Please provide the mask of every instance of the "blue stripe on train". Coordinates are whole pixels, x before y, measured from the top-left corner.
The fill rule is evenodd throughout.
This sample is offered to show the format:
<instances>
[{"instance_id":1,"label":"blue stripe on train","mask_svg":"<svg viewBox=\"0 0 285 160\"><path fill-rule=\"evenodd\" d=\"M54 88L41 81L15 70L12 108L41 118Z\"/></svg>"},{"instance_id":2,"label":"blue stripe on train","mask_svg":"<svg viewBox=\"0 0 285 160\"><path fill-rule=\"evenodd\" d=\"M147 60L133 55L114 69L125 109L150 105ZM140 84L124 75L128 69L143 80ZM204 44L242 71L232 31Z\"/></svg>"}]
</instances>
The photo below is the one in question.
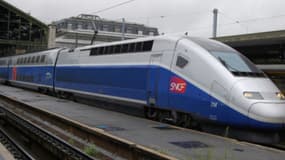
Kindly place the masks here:
<instances>
[{"instance_id":1,"label":"blue stripe on train","mask_svg":"<svg viewBox=\"0 0 285 160\"><path fill-rule=\"evenodd\" d=\"M185 94L171 93L169 91L169 84L170 78L177 75L166 69L157 66L141 65L139 66L108 66L78 67L74 66L70 67L57 67L56 72L56 87L71 89L102 94L147 101L149 97L156 98L156 105L165 109L173 109L185 112L191 112L198 116L228 124L240 126L251 126L263 128L282 128L282 124L263 123L249 118L246 116L234 110L195 86L188 82ZM211 107L211 102L216 102L218 107Z\"/></svg>"},{"instance_id":2,"label":"blue stripe on train","mask_svg":"<svg viewBox=\"0 0 285 160\"><path fill-rule=\"evenodd\" d=\"M5 67L0 67L0 79L2 79L7 80L8 78L8 70L7 66Z\"/></svg>"},{"instance_id":3,"label":"blue stripe on train","mask_svg":"<svg viewBox=\"0 0 285 160\"><path fill-rule=\"evenodd\" d=\"M53 67L51 66L33 66L27 67L29 66L23 67L18 66L17 68L16 66L16 80L19 81L31 83L34 83L44 85L53 86ZM9 80L13 80L13 68L9 68Z\"/></svg>"},{"instance_id":4,"label":"blue stripe on train","mask_svg":"<svg viewBox=\"0 0 285 160\"><path fill-rule=\"evenodd\" d=\"M142 65L138 66L116 66L78 67L74 66L66 67L56 67L56 87L64 88L96 93L140 100L147 101L149 97L155 98L157 106L167 109L173 109L185 112L189 112L204 118L213 120L227 124L242 126L252 126L262 128L273 128L277 129L282 127L282 124L277 124L265 123L251 119L244 115L234 110L187 81L186 93L181 94L169 92L169 86L170 78L177 75L166 69L157 66ZM26 82L53 86L53 67L36 66L30 67L17 67L17 80ZM217 107L211 107L211 101L217 102ZM9 69L10 80L12 77L12 68Z\"/></svg>"}]
</instances>

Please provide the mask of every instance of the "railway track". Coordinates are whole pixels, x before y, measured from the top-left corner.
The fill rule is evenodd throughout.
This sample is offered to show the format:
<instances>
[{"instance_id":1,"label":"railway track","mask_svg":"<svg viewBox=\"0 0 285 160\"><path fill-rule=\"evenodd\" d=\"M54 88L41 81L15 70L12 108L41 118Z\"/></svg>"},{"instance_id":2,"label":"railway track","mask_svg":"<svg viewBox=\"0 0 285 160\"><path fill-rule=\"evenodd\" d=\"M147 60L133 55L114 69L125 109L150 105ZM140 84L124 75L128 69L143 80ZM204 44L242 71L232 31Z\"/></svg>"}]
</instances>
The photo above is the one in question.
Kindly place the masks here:
<instances>
[{"instance_id":1,"label":"railway track","mask_svg":"<svg viewBox=\"0 0 285 160\"><path fill-rule=\"evenodd\" d=\"M0 141L7 149L16 160L34 160L34 158L28 153L17 143L2 129L0 127Z\"/></svg>"},{"instance_id":2,"label":"railway track","mask_svg":"<svg viewBox=\"0 0 285 160\"><path fill-rule=\"evenodd\" d=\"M53 135L49 132L40 127L33 123L24 119L15 113L12 112L7 109L0 107L0 110L5 116L4 120L17 129L20 133L16 134L18 135L21 134L27 136L25 137L29 139L29 141L33 141L38 143L42 145L49 153L53 154L55 158L62 159L75 160L79 159L84 160L89 160L94 159L81 151L66 143L66 142L59 138ZM12 153L18 150L22 153L18 152L16 157L19 157L19 159L30 159L30 156L25 156L25 151L19 147L18 147L14 149ZM11 138L9 138L11 142L13 142ZM3 133L5 132L2 129ZM20 155L22 156L17 156Z\"/></svg>"},{"instance_id":3,"label":"railway track","mask_svg":"<svg viewBox=\"0 0 285 160\"><path fill-rule=\"evenodd\" d=\"M37 139L41 139L49 142L49 146L53 146L53 149L50 149L50 151L59 155L62 155L61 159L91 159L93 158L110 160L119 158L123 159L140 160L140 159L149 160L174 160L175 158L166 155L162 153L156 151L119 138L107 133L100 129L90 127L79 123L62 116L31 106L26 103L7 96L1 95L0 99L5 107L6 108L2 108L2 111L5 115L5 117L9 117L14 121L10 123L18 124L16 126L25 126L29 121L35 124L39 127L26 127L26 130L31 130L30 133L36 133ZM83 150L90 145L95 145L96 150L92 158L90 156L82 155L78 149ZM48 138L48 136L38 129L44 128L58 137L59 138ZM76 147L77 149L70 149L71 145Z\"/></svg>"}]
</instances>

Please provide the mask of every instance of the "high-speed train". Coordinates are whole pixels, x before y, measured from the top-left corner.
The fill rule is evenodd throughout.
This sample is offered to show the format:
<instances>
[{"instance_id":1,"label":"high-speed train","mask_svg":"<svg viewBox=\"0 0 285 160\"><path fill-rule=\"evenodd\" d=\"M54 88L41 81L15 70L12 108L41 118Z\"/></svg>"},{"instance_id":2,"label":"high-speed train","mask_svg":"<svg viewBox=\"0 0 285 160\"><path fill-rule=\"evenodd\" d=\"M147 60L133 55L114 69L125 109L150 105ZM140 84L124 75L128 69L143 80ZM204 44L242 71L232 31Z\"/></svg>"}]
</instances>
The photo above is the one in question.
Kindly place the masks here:
<instances>
[{"instance_id":1,"label":"high-speed train","mask_svg":"<svg viewBox=\"0 0 285 160\"><path fill-rule=\"evenodd\" d=\"M58 48L40 52L0 58L0 76L2 82L7 82L13 85L61 94L87 97L97 99L110 100L116 103L125 103L131 106L144 109L146 116L154 118L170 118L185 125L190 125L194 122L208 122L233 127L274 132L284 131L285 111L285 97L269 78L245 57L230 47L214 40L185 36L169 36L166 35L94 45L71 49Z\"/></svg>"}]
</instances>

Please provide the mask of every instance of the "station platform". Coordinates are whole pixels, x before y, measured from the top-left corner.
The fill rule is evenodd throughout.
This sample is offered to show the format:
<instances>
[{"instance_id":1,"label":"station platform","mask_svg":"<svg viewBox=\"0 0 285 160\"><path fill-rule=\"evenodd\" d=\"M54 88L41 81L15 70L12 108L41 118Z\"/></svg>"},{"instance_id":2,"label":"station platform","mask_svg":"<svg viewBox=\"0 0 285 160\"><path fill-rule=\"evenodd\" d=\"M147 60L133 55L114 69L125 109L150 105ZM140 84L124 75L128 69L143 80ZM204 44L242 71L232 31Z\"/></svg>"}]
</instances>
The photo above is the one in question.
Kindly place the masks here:
<instances>
[{"instance_id":1,"label":"station platform","mask_svg":"<svg viewBox=\"0 0 285 160\"><path fill-rule=\"evenodd\" d=\"M2 85L0 85L0 94L2 94L19 100L36 107L61 115L78 122L95 128L99 128L113 135L132 142L158 151L165 154L175 157L180 160L205 159L209 160L232 159L269 160L280 160L285 158L285 151L270 148L230 139L192 130L169 125L153 121L138 117L132 116L126 114L102 109L82 104L67 100L57 98L18 88Z\"/></svg>"},{"instance_id":2,"label":"station platform","mask_svg":"<svg viewBox=\"0 0 285 160\"><path fill-rule=\"evenodd\" d=\"M0 143L0 160L15 160L15 159L11 153L5 148L6 147L1 144L3 143Z\"/></svg>"}]
</instances>

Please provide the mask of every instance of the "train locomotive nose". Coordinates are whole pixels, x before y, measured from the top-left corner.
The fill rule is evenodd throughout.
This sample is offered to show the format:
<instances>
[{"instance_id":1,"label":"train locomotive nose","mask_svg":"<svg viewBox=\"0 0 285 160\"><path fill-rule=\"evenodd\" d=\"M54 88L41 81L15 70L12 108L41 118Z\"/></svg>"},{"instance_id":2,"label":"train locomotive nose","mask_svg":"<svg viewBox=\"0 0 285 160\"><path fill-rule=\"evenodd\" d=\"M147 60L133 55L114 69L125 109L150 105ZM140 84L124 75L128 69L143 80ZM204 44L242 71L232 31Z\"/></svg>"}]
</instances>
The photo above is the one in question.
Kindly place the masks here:
<instances>
[{"instance_id":1,"label":"train locomotive nose","mask_svg":"<svg viewBox=\"0 0 285 160\"><path fill-rule=\"evenodd\" d=\"M254 103L249 109L249 117L263 123L258 123L261 125L263 125L259 127L264 127L280 129L283 128L284 130L285 116L285 103L263 103L259 102L261 103ZM256 125L258 125L257 124L253 124Z\"/></svg>"}]
</instances>

